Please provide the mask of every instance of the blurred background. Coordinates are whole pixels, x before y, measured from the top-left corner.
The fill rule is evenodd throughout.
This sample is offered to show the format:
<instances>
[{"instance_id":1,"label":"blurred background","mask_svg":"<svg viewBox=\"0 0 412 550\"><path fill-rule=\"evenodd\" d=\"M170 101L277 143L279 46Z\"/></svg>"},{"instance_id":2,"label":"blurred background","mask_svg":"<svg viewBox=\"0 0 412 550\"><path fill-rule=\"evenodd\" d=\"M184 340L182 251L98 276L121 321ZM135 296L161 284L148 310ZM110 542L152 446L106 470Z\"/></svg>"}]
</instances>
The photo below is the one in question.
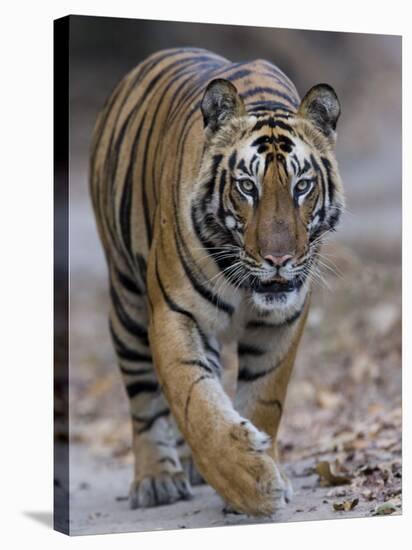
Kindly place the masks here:
<instances>
[{"instance_id":1,"label":"blurred background","mask_svg":"<svg viewBox=\"0 0 412 550\"><path fill-rule=\"evenodd\" d=\"M367 515L377 504L399 498L400 479L401 318L401 88L401 37L392 36L105 18L72 16L70 20L70 334L70 398L72 528L78 533L146 529L151 517L146 515L139 527L123 502L131 475L130 429L127 399L117 370L107 328L107 271L91 211L87 178L90 137L98 111L120 78L148 55L162 48L193 46L209 49L235 62L263 58L279 66L295 84L301 96L315 83L326 82L335 88L343 108L338 127L337 157L347 196L347 210L336 233L325 248L325 285L316 288L307 330L297 360L281 434L283 457L297 479L307 474L306 484L300 489L304 510L298 519L328 517L338 513L319 499L322 493L316 473L316 461L327 458L352 472L351 490L361 501L349 514ZM209 524L199 513L188 521L188 526ZM174 526L180 513L172 514L169 524L166 520L158 526ZM362 472L366 467L379 469L373 475ZM294 509L284 521L296 519ZM101 480L111 478L111 488Z\"/></svg>"}]
</instances>

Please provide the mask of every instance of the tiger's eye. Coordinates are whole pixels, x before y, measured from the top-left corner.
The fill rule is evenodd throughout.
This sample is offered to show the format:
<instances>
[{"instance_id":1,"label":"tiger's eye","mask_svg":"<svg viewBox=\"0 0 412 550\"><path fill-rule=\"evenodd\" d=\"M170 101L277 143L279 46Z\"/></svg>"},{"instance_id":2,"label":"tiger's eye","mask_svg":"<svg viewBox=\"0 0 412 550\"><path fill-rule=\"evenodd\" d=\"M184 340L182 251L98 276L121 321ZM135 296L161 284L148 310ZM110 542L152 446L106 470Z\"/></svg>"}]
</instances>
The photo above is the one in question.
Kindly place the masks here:
<instances>
[{"instance_id":1,"label":"tiger's eye","mask_svg":"<svg viewBox=\"0 0 412 550\"><path fill-rule=\"evenodd\" d=\"M295 186L295 191L299 193L297 194L302 194L308 191L311 185L311 181L309 180L300 180Z\"/></svg>"},{"instance_id":2,"label":"tiger's eye","mask_svg":"<svg viewBox=\"0 0 412 550\"><path fill-rule=\"evenodd\" d=\"M242 190L247 193L252 193L255 187L255 185L252 181L248 179L244 179L239 182L239 184Z\"/></svg>"}]
</instances>

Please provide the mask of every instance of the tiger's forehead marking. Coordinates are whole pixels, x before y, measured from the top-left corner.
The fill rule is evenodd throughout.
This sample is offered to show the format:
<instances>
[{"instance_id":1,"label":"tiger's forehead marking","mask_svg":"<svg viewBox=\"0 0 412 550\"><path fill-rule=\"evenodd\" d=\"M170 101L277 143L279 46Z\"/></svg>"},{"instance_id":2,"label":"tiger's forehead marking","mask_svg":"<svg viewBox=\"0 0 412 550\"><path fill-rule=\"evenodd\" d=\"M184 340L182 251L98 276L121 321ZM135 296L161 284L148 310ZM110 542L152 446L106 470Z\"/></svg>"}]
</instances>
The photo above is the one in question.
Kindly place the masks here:
<instances>
[{"instance_id":1,"label":"tiger's forehead marking","mask_svg":"<svg viewBox=\"0 0 412 550\"><path fill-rule=\"evenodd\" d=\"M312 165L310 161L312 151L308 144L301 139L294 131L286 130L282 127L271 126L266 128L262 128L263 132L253 131L243 143L236 153L236 162L234 162L233 154L229 163L234 171L237 177L263 178L268 170L270 165L275 161L277 165L277 172L281 172L283 177L299 178L308 174L311 175L312 169Z\"/></svg>"}]
</instances>

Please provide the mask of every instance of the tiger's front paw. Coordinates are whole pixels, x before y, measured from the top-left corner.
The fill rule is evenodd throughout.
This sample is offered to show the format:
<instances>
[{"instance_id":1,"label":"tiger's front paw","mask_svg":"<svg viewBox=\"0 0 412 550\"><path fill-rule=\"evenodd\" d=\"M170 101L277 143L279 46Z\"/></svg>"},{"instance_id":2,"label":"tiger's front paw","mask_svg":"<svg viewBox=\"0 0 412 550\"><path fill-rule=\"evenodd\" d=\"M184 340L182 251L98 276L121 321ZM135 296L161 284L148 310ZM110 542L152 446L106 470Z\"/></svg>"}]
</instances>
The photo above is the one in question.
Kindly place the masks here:
<instances>
[{"instance_id":1,"label":"tiger's front paw","mask_svg":"<svg viewBox=\"0 0 412 550\"><path fill-rule=\"evenodd\" d=\"M274 503L274 512L282 508L292 500L293 494L293 488L290 479L286 475L283 470L278 467L281 476L281 480L279 486L280 492L278 493ZM244 513L234 508L232 504L226 502L221 512L225 515L231 514L238 515Z\"/></svg>"},{"instance_id":2,"label":"tiger's front paw","mask_svg":"<svg viewBox=\"0 0 412 550\"><path fill-rule=\"evenodd\" d=\"M276 486L273 492L273 508L270 512L264 513L251 513L254 515L267 515L269 516L275 514L277 510L285 507L291 501L293 494L293 488L290 480L283 471L279 469L280 478L276 476L277 478ZM245 513L245 511L235 507L234 505L226 501L222 510L224 515L231 514L239 515ZM261 507L262 511L263 507Z\"/></svg>"},{"instance_id":3,"label":"tiger's front paw","mask_svg":"<svg viewBox=\"0 0 412 550\"><path fill-rule=\"evenodd\" d=\"M217 452L211 460L210 449L206 450L204 458L199 457L198 463L202 473L206 479L220 494L231 510L253 516L271 516L289 500L291 493L291 485L270 455L270 450L272 443L268 435L258 430L247 419L231 426L229 430L221 434L215 444Z\"/></svg>"},{"instance_id":4,"label":"tiger's front paw","mask_svg":"<svg viewBox=\"0 0 412 550\"><path fill-rule=\"evenodd\" d=\"M145 477L140 480L134 480L131 486L129 494L129 501L131 509L152 507L162 505L170 504L180 500L187 500L193 497L193 493L184 473L181 471L174 473L164 473L154 476L149 476Z\"/></svg>"}]
</instances>

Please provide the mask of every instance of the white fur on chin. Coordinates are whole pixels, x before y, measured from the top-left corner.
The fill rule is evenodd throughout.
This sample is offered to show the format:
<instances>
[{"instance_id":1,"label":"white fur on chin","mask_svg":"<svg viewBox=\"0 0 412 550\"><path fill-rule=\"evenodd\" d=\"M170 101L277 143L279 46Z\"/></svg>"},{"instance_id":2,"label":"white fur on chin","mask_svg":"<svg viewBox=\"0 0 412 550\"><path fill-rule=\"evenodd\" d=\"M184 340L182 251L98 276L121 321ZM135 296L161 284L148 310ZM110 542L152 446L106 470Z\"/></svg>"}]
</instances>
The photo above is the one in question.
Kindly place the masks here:
<instances>
[{"instance_id":1,"label":"white fur on chin","mask_svg":"<svg viewBox=\"0 0 412 550\"><path fill-rule=\"evenodd\" d=\"M307 288L305 284L303 287L290 292L268 293L262 293L252 292L252 300L257 310L262 313L272 313L273 321L281 322L291 316L302 308L307 292Z\"/></svg>"}]
</instances>

